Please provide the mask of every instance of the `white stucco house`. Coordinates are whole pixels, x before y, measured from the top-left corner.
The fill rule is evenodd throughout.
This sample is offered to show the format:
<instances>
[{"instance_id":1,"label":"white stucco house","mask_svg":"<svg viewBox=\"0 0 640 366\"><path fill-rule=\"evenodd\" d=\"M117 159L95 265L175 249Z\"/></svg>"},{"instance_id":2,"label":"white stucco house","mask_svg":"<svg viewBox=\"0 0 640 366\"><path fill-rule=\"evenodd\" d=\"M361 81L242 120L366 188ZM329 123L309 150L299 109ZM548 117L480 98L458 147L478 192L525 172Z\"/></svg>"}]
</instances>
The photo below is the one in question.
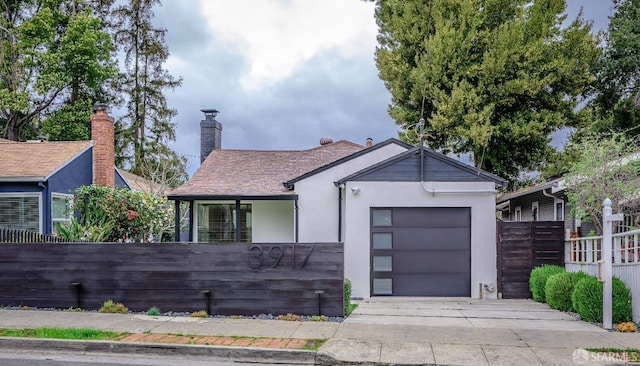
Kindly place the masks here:
<instances>
[{"instance_id":1,"label":"white stucco house","mask_svg":"<svg viewBox=\"0 0 640 366\"><path fill-rule=\"evenodd\" d=\"M495 209L496 187L507 184L503 179L426 148L414 147L393 138L373 145L369 139L364 146L344 140L335 142L324 138L320 146L305 150L287 150L273 151L220 149L222 125L215 120L216 110L205 110L206 119L202 121L201 166L189 181L168 194L168 198L177 202L189 202L190 241L199 242L307 243L318 242L344 242L345 277L353 282L353 297L362 298L381 295L394 296L449 296L480 297L480 286L496 283L496 228ZM497 293L485 293L485 297L495 297Z\"/></svg>"}]
</instances>

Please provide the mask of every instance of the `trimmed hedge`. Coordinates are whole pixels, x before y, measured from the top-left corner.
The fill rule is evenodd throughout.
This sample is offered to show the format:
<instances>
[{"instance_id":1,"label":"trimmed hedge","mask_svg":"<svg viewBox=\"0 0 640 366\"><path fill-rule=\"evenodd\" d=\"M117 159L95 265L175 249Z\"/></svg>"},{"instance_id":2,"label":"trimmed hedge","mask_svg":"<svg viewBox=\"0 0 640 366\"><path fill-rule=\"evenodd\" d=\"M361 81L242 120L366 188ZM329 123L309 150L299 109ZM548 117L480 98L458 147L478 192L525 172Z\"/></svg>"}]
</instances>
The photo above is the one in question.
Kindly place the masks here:
<instances>
[{"instance_id":1,"label":"trimmed hedge","mask_svg":"<svg viewBox=\"0 0 640 366\"><path fill-rule=\"evenodd\" d=\"M545 289L545 295L546 301L550 306L551 308L567 312L575 312L572 300L572 296L576 283L589 275L583 272L562 272L549 276L546 282Z\"/></svg>"},{"instance_id":2,"label":"trimmed hedge","mask_svg":"<svg viewBox=\"0 0 640 366\"><path fill-rule=\"evenodd\" d=\"M590 322L602 322L603 318L603 284L593 276L589 276L580 280L576 283L572 297L573 307L580 316L582 320ZM631 320L632 316L631 297L631 293L620 279L613 277L612 286L612 319L613 323L618 323Z\"/></svg>"},{"instance_id":3,"label":"trimmed hedge","mask_svg":"<svg viewBox=\"0 0 640 366\"><path fill-rule=\"evenodd\" d=\"M533 300L540 302L546 302L545 292L545 288L547 280L552 275L564 272L566 272L565 268L555 265L542 265L544 266L537 267L532 270L529 280L530 290L532 294Z\"/></svg>"},{"instance_id":4,"label":"trimmed hedge","mask_svg":"<svg viewBox=\"0 0 640 366\"><path fill-rule=\"evenodd\" d=\"M350 280L345 278L344 281L344 290L343 288L344 294L344 316L348 316L349 315L351 300L352 288L352 284Z\"/></svg>"}]
</instances>

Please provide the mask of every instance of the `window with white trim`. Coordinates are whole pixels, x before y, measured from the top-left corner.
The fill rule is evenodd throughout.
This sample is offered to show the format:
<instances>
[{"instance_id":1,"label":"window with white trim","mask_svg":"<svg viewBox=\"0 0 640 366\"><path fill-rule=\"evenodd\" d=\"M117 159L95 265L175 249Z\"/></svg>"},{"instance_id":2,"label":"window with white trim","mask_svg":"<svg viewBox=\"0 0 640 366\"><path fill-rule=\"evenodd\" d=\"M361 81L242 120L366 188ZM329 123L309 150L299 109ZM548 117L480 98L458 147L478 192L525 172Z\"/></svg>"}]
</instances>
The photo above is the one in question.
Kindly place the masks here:
<instances>
[{"instance_id":1,"label":"window with white trim","mask_svg":"<svg viewBox=\"0 0 640 366\"><path fill-rule=\"evenodd\" d=\"M534 221L538 221L539 219L539 205L538 201L536 201L532 203L532 220Z\"/></svg>"},{"instance_id":2,"label":"window with white trim","mask_svg":"<svg viewBox=\"0 0 640 366\"><path fill-rule=\"evenodd\" d=\"M0 195L0 228L40 232L40 193L4 193Z\"/></svg>"},{"instance_id":3,"label":"window with white trim","mask_svg":"<svg viewBox=\"0 0 640 366\"><path fill-rule=\"evenodd\" d=\"M522 211L521 206L515 206L514 210L514 214L513 221L521 221L522 219Z\"/></svg>"},{"instance_id":4,"label":"window with white trim","mask_svg":"<svg viewBox=\"0 0 640 366\"><path fill-rule=\"evenodd\" d=\"M56 193L53 193L52 196L51 209L52 227L52 231L58 233L58 225L64 224L70 222L73 215L72 206L73 195L69 195Z\"/></svg>"},{"instance_id":5,"label":"window with white trim","mask_svg":"<svg viewBox=\"0 0 640 366\"><path fill-rule=\"evenodd\" d=\"M554 199L554 220L557 221L564 221L564 200L560 199Z\"/></svg>"}]
</instances>

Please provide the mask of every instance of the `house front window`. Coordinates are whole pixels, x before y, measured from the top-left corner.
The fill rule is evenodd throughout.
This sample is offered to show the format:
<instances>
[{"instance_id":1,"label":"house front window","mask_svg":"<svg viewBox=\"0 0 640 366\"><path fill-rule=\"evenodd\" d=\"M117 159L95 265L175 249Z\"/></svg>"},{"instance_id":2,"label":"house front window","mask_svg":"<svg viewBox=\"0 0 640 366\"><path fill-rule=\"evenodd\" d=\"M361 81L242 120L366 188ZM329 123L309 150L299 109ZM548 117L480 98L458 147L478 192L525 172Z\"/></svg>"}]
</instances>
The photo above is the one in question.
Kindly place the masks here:
<instances>
[{"instance_id":1,"label":"house front window","mask_svg":"<svg viewBox=\"0 0 640 366\"><path fill-rule=\"evenodd\" d=\"M252 242L252 212L250 204L222 203L204 203L197 205L197 242L204 242L219 243L230 242ZM239 217L239 226L238 223L238 215ZM239 240L236 239L239 235Z\"/></svg>"},{"instance_id":2,"label":"house front window","mask_svg":"<svg viewBox=\"0 0 640 366\"><path fill-rule=\"evenodd\" d=\"M26 193L22 194L0 194L0 228L40 232L40 194L33 194Z\"/></svg>"},{"instance_id":3,"label":"house front window","mask_svg":"<svg viewBox=\"0 0 640 366\"><path fill-rule=\"evenodd\" d=\"M522 211L521 206L516 206L514 209L514 216L513 221L521 221L522 219Z\"/></svg>"},{"instance_id":4,"label":"house front window","mask_svg":"<svg viewBox=\"0 0 640 366\"><path fill-rule=\"evenodd\" d=\"M58 194L53 193L52 196L52 203L51 207L52 215L52 231L58 233L58 226L70 222L73 215L71 207L73 197L72 195Z\"/></svg>"},{"instance_id":5,"label":"house front window","mask_svg":"<svg viewBox=\"0 0 640 366\"><path fill-rule=\"evenodd\" d=\"M532 220L535 221L539 221L539 204L537 201L532 203Z\"/></svg>"}]
</instances>

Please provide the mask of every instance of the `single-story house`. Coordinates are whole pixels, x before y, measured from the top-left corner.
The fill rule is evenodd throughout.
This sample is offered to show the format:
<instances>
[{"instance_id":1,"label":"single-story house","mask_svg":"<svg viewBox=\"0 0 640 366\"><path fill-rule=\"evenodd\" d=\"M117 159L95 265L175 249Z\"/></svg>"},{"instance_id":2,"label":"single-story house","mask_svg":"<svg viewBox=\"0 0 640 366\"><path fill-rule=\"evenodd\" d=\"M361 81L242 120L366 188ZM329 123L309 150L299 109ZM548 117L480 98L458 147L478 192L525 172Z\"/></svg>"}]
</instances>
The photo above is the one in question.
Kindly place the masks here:
<instances>
[{"instance_id":1,"label":"single-story house","mask_svg":"<svg viewBox=\"0 0 640 366\"><path fill-rule=\"evenodd\" d=\"M64 222L70 220L72 214L68 208L76 188L85 185L97 184L130 188L135 187L115 166L114 147L114 132L113 119L107 114L105 105L96 105L95 112L91 117L92 129L92 141L72 141L56 142L40 141L17 142L6 140L0 141L0 228L33 231L48 235L54 232L56 222Z\"/></svg>"},{"instance_id":2,"label":"single-story house","mask_svg":"<svg viewBox=\"0 0 640 366\"><path fill-rule=\"evenodd\" d=\"M222 126L215 118L217 110L204 110L206 118L202 122L201 165L188 182L167 194L169 199L190 204L189 241L201 242L309 243L314 242L344 242L345 277L352 281L354 298L378 295L413 296L463 296L478 297L484 284L491 289L496 280L495 205L496 187L507 184L503 179L426 148L414 147L394 138L375 144L368 140L365 146L342 140L321 139L319 146L305 150L284 150L270 151L222 149L220 145ZM495 291L487 297L497 297Z\"/></svg>"}]
</instances>

